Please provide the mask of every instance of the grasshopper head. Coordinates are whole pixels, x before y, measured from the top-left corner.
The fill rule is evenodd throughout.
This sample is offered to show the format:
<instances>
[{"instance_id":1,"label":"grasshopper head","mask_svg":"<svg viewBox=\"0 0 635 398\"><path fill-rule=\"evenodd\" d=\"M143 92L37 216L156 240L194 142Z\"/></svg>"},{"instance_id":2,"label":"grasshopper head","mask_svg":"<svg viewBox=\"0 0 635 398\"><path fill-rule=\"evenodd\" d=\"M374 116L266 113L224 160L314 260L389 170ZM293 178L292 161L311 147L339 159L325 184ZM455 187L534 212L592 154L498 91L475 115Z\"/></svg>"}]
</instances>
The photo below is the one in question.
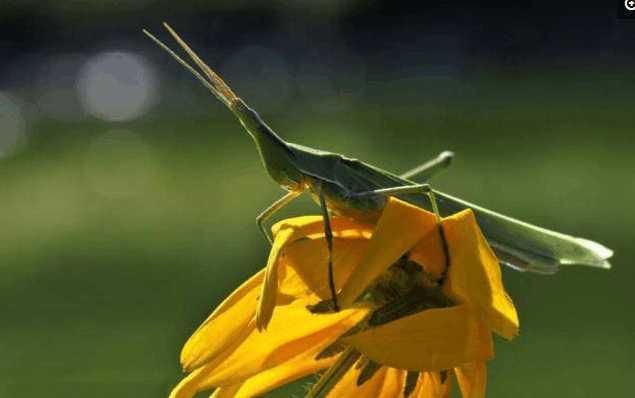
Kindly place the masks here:
<instances>
[{"instance_id":1,"label":"grasshopper head","mask_svg":"<svg viewBox=\"0 0 635 398\"><path fill-rule=\"evenodd\" d=\"M262 161L269 175L279 184L283 187L289 190L300 190L303 184L304 176L301 171L297 167L294 154L285 141L280 138L260 117L257 112L244 103L239 97L232 101L230 108L238 118L243 126L254 140Z\"/></svg>"},{"instance_id":2,"label":"grasshopper head","mask_svg":"<svg viewBox=\"0 0 635 398\"><path fill-rule=\"evenodd\" d=\"M200 72L186 62L166 45L145 29L143 32L158 45L166 51L184 67L189 71L218 99L235 114L254 140L263 163L271 177L283 187L290 190L302 190L303 176L298 169L294 160L294 155L288 146L259 116L256 112L245 104L233 91L222 78L207 65L190 47L168 24L164 23L164 26L199 68Z\"/></svg>"}]
</instances>

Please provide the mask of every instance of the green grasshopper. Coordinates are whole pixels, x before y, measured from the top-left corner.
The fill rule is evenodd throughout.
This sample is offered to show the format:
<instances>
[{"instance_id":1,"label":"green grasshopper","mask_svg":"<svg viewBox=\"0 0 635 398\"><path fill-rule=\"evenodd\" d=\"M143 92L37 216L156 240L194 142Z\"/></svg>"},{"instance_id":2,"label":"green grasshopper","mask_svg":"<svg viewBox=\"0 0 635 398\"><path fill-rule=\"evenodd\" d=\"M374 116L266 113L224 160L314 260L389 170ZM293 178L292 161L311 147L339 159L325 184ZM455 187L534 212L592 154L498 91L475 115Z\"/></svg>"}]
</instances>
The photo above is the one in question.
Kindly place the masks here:
<instances>
[{"instance_id":1,"label":"green grasshopper","mask_svg":"<svg viewBox=\"0 0 635 398\"><path fill-rule=\"evenodd\" d=\"M147 30L142 31L187 69L224 104L231 110L254 141L267 172L287 193L260 214L257 218L257 224L270 243L271 237L265 226L265 222L278 211L305 191L309 191L321 207L328 249L332 252L332 236L330 228L329 214L336 214L367 220L376 219L384 206L388 196L396 196L410 203L431 210L436 214L451 214L467 208L472 209L485 236L499 258L500 262L517 270L549 274L555 273L560 265L581 265L609 269L611 264L607 261L613 254L611 250L596 242L552 231L506 216L432 189L429 184L417 183L410 179L416 176L425 181L449 165L453 155L445 151L435 158L401 175L394 174L356 159L287 142L281 138L206 64L170 26L164 23L166 29L200 69L200 73ZM336 294L333 279L332 261L329 257L328 268L333 307L337 310ZM441 235L448 263L449 259L442 228L439 228Z\"/></svg>"}]
</instances>

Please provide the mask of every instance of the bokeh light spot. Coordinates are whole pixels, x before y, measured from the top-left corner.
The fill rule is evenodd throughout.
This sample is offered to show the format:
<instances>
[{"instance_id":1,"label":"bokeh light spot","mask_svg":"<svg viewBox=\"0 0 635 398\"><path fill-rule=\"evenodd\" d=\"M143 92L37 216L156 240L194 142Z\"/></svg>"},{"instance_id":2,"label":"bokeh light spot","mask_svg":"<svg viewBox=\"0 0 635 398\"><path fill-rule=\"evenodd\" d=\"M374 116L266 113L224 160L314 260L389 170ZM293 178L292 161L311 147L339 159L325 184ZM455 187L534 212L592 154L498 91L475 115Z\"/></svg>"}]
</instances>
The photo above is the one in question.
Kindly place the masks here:
<instances>
[{"instance_id":1,"label":"bokeh light spot","mask_svg":"<svg viewBox=\"0 0 635 398\"><path fill-rule=\"evenodd\" d=\"M8 93L0 92L0 158L5 157L13 153L26 143L26 138L25 131L26 127L26 121L21 108L17 100L13 96Z\"/></svg>"},{"instance_id":2,"label":"bokeh light spot","mask_svg":"<svg viewBox=\"0 0 635 398\"><path fill-rule=\"evenodd\" d=\"M125 121L133 119L144 113L157 99L158 92L157 88L158 82L154 71L144 59L137 55L127 52L116 51L98 54L86 62L79 73L77 84L80 100L85 110L94 116L107 121Z\"/></svg>"}]
</instances>

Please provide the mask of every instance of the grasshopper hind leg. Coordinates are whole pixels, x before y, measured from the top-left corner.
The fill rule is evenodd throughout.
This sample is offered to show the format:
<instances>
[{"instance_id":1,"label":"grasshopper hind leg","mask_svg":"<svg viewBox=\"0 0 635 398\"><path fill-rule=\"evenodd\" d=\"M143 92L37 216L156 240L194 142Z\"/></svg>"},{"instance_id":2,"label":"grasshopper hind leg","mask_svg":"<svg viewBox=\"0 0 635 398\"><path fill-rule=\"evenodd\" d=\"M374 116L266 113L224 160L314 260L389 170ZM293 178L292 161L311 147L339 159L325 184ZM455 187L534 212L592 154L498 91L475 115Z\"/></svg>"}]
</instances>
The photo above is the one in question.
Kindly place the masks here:
<instances>
[{"instance_id":1,"label":"grasshopper hind leg","mask_svg":"<svg viewBox=\"0 0 635 398\"><path fill-rule=\"evenodd\" d=\"M333 237L330 222L330 218L324 195L320 188L319 197L320 205L324 222L325 237L328 250L328 280L332 303L332 309L337 312L339 309L336 292L334 277L333 262Z\"/></svg>"}]
</instances>

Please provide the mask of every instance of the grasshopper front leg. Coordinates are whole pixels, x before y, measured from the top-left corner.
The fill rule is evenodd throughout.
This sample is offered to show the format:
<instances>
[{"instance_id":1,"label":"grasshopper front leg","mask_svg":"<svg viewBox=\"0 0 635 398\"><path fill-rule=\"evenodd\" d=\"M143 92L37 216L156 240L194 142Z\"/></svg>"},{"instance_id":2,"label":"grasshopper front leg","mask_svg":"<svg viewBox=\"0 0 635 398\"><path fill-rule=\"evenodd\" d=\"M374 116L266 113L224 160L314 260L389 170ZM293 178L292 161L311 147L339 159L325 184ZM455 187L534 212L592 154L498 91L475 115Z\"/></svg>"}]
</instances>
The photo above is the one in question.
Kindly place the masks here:
<instances>
[{"instance_id":1,"label":"grasshopper front leg","mask_svg":"<svg viewBox=\"0 0 635 398\"><path fill-rule=\"evenodd\" d=\"M319 195L320 207L321 207L324 224L325 237L328 250L328 279L330 292L331 294L333 310L336 312L340 310L338 305L334 278L333 261L333 237L330 222L329 212L327 207L325 198L322 190L320 187Z\"/></svg>"},{"instance_id":2,"label":"grasshopper front leg","mask_svg":"<svg viewBox=\"0 0 635 398\"><path fill-rule=\"evenodd\" d=\"M404 179L410 179L417 177L424 180L428 180L439 172L450 166L454 157L454 153L450 151L443 151L436 157L398 176Z\"/></svg>"},{"instance_id":3,"label":"grasshopper front leg","mask_svg":"<svg viewBox=\"0 0 635 398\"><path fill-rule=\"evenodd\" d=\"M263 234L270 244L274 243L273 242L270 231L264 226L265 222L271 218L275 213L287 205L296 198L303 192L301 191L290 191L282 197L276 201L263 211L256 217L256 222L259 228Z\"/></svg>"}]
</instances>

